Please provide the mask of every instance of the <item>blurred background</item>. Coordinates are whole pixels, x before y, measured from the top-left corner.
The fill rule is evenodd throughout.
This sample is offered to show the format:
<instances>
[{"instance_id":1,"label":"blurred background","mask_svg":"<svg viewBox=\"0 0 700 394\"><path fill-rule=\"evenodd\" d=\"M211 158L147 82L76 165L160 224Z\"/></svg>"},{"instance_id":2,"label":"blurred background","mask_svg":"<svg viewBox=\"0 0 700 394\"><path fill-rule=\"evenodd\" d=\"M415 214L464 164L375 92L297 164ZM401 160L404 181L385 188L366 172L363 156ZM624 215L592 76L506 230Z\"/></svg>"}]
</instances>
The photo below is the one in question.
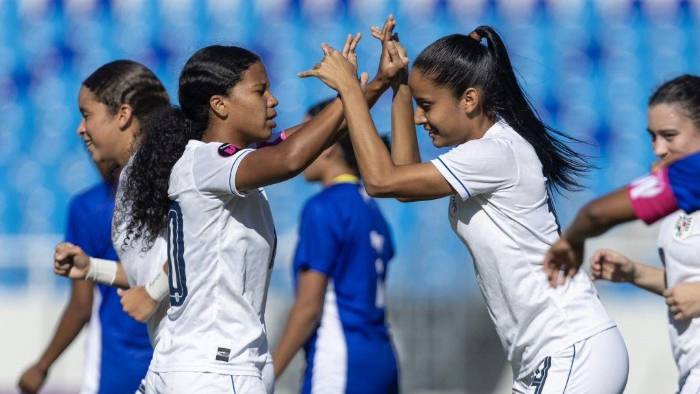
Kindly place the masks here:
<instances>
[{"instance_id":1,"label":"blurred background","mask_svg":"<svg viewBox=\"0 0 700 394\"><path fill-rule=\"evenodd\" d=\"M700 72L700 0L655 0L252 0L0 0L0 350L0 393L14 392L19 373L39 356L68 297L69 281L54 276L51 269L53 248L63 237L69 197L98 182L99 176L75 131L78 124L77 93L83 79L102 63L121 58L137 59L155 71L175 98L178 74L186 59L199 47L217 43L241 45L259 54L265 62L279 106L277 123L284 126L298 123L309 105L334 94L318 81L297 79L296 72L312 67L320 58L322 41L341 47L346 33L360 31L365 36L359 48L360 69L375 73L381 46L368 34L370 25L381 25L389 12L397 16L399 34L412 59L427 45L443 35L457 32L467 34L478 25L491 24L503 35L524 87L543 118L552 125L589 143L575 147L589 154L597 168L585 180L587 190L557 197L558 212L565 227L584 201L622 185L649 170L653 157L646 129L646 101L652 90L662 82L682 73ZM388 312L400 357L403 389L405 393L509 393L511 374L475 281L470 256L448 226L446 200L407 204L386 200L380 202L393 230L398 252L388 269ZM661 393L675 390L677 374L670 351L663 300L627 286L599 286L603 301L622 329L631 357L631 373L627 393ZM299 177L268 189L280 242L268 300L267 320L273 346L278 338L292 300L291 263L300 211L304 200L320 189ZM588 250L601 245L613 246L642 261L657 264L656 229L634 223L588 244ZM83 338L65 354L50 373L45 393L76 393L83 372ZM388 93L372 111L379 130L390 130L390 97ZM301 377L299 359L278 383L278 392L296 392ZM417 130L424 161L439 154L421 130Z\"/></svg>"}]
</instances>

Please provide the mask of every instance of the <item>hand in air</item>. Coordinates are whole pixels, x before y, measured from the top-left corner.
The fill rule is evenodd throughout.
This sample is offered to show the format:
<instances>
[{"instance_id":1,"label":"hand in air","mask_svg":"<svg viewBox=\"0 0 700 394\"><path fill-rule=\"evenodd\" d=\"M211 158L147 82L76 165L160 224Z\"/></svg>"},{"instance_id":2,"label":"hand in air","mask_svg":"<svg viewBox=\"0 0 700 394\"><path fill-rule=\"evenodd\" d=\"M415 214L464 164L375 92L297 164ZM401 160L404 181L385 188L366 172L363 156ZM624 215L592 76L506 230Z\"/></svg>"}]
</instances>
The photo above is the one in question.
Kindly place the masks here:
<instances>
[{"instance_id":1,"label":"hand in air","mask_svg":"<svg viewBox=\"0 0 700 394\"><path fill-rule=\"evenodd\" d=\"M575 276L579 269L582 263L583 249L583 244L573 244L564 238L560 238L550 249L545 256L544 263L544 269L551 287L556 287L564 284L567 279Z\"/></svg>"},{"instance_id":2,"label":"hand in air","mask_svg":"<svg viewBox=\"0 0 700 394\"><path fill-rule=\"evenodd\" d=\"M682 282L670 289L666 289L663 294L670 311L672 313L674 320L688 320L696 317L700 317L700 283L694 282Z\"/></svg>"},{"instance_id":3,"label":"hand in air","mask_svg":"<svg viewBox=\"0 0 700 394\"><path fill-rule=\"evenodd\" d=\"M313 69L305 71L299 73L298 76L303 78L310 77L316 77L333 89L340 92L344 88L359 84L356 74L356 69L354 65L339 52L327 44L322 44L322 49L324 54L324 58Z\"/></svg>"},{"instance_id":4,"label":"hand in air","mask_svg":"<svg viewBox=\"0 0 700 394\"><path fill-rule=\"evenodd\" d=\"M379 66L376 78L378 80L387 82L396 85L402 83L406 83L408 75L408 67L409 61L406 49L399 43L398 34L394 33L394 29L396 25L396 21L393 15L390 15L381 29L375 26L371 26L371 33L373 37L381 41L382 49Z\"/></svg>"},{"instance_id":5,"label":"hand in air","mask_svg":"<svg viewBox=\"0 0 700 394\"><path fill-rule=\"evenodd\" d=\"M19 380L18 385L21 393L26 394L34 394L38 392L41 387L42 387L47 376L47 371L39 366L40 365L35 364L30 367L24 371Z\"/></svg>"},{"instance_id":6,"label":"hand in air","mask_svg":"<svg viewBox=\"0 0 700 394\"><path fill-rule=\"evenodd\" d=\"M146 291L144 286L138 286L127 290L119 289L117 291L121 298L121 302L123 309L126 313L137 321L144 322L153 315L157 307L158 303L150 297L150 296Z\"/></svg>"},{"instance_id":7,"label":"hand in air","mask_svg":"<svg viewBox=\"0 0 700 394\"><path fill-rule=\"evenodd\" d=\"M634 263L629 259L623 255L612 250L604 249L599 249L594 254L591 260L591 277L593 280L602 279L614 282L632 282L636 273L636 268Z\"/></svg>"},{"instance_id":8,"label":"hand in air","mask_svg":"<svg viewBox=\"0 0 700 394\"><path fill-rule=\"evenodd\" d=\"M72 279L85 279L87 273L89 268L89 258L81 248L68 242L60 243L56 246L54 257L54 272L55 274L68 277Z\"/></svg>"}]
</instances>

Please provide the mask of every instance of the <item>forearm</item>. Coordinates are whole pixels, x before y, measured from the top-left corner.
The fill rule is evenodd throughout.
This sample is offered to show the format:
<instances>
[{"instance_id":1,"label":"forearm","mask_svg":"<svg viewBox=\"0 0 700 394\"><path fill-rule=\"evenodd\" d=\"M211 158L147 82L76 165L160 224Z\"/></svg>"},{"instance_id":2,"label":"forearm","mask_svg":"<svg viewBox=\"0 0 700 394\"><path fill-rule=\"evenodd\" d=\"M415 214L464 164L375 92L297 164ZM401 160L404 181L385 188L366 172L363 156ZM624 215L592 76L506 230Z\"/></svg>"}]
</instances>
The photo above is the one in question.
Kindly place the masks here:
<instances>
[{"instance_id":1,"label":"forearm","mask_svg":"<svg viewBox=\"0 0 700 394\"><path fill-rule=\"evenodd\" d=\"M636 286L642 288L658 295L662 295L666 288L665 281L665 272L663 269L636 262L634 264L635 268L635 272L630 282Z\"/></svg>"},{"instance_id":2,"label":"forearm","mask_svg":"<svg viewBox=\"0 0 700 394\"><path fill-rule=\"evenodd\" d=\"M382 179L388 179L395 167L387 150L376 130L360 88L356 83L340 89L340 93L350 132L350 136L357 159L359 168L365 183L368 187L382 183Z\"/></svg>"},{"instance_id":3,"label":"forearm","mask_svg":"<svg viewBox=\"0 0 700 394\"><path fill-rule=\"evenodd\" d=\"M412 97L409 86L405 84L400 84L395 91L392 103L391 115L392 141L391 156L392 160L395 165L401 165L417 163L421 162L418 146L413 117Z\"/></svg>"},{"instance_id":4,"label":"forearm","mask_svg":"<svg viewBox=\"0 0 700 394\"><path fill-rule=\"evenodd\" d=\"M92 310L93 293L93 286L91 282L80 280L73 280L71 294L71 298L62 315L59 321L54 334L44 352L36 364L46 372L73 341L90 319Z\"/></svg>"},{"instance_id":5,"label":"forearm","mask_svg":"<svg viewBox=\"0 0 700 394\"><path fill-rule=\"evenodd\" d=\"M573 243L581 244L588 238L603 234L616 225L622 223L636 219L636 217L627 194L626 188L621 188L614 192L590 202L579 211L573 223L564 233L562 237Z\"/></svg>"},{"instance_id":6,"label":"forearm","mask_svg":"<svg viewBox=\"0 0 700 394\"><path fill-rule=\"evenodd\" d=\"M130 288L130 284L129 284L127 276L122 264L119 262L115 262L117 266L117 269L114 282L113 285L115 287L126 289Z\"/></svg>"},{"instance_id":7,"label":"forearm","mask_svg":"<svg viewBox=\"0 0 700 394\"><path fill-rule=\"evenodd\" d=\"M319 311L309 308L305 308L296 303L293 307L284 330L283 335L273 357L274 363L275 376L277 377L281 375L294 357L297 352L301 349L313 332L318 323Z\"/></svg>"}]
</instances>

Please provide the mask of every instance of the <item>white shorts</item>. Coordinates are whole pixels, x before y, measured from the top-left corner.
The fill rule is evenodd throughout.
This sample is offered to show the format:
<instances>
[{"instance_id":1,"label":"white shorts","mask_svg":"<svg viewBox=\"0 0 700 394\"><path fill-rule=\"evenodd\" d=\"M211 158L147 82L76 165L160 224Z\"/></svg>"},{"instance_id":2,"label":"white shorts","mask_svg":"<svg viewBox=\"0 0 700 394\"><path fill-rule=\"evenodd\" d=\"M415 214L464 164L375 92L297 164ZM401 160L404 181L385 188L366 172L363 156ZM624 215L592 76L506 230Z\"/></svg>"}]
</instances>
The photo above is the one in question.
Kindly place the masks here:
<instances>
[{"instance_id":1,"label":"white shorts","mask_svg":"<svg viewBox=\"0 0 700 394\"><path fill-rule=\"evenodd\" d=\"M146 377L145 390L145 394L179 394L184 393L201 394L218 393L243 394L270 394L266 385L262 378L257 376L237 375L228 375L215 373L197 372L154 372L149 370Z\"/></svg>"},{"instance_id":2,"label":"white shorts","mask_svg":"<svg viewBox=\"0 0 700 394\"><path fill-rule=\"evenodd\" d=\"M628 378L629 362L627 350L623 339L617 327L613 327L584 340L576 343L570 347L545 358L534 372L522 379L513 382L513 393L522 394L549 394L554 393L561 394L565 393L578 394L618 394L623 393Z\"/></svg>"},{"instance_id":3,"label":"white shorts","mask_svg":"<svg viewBox=\"0 0 700 394\"><path fill-rule=\"evenodd\" d=\"M696 394L700 393L700 368L693 368L688 375L682 378L679 384L678 394Z\"/></svg>"}]
</instances>

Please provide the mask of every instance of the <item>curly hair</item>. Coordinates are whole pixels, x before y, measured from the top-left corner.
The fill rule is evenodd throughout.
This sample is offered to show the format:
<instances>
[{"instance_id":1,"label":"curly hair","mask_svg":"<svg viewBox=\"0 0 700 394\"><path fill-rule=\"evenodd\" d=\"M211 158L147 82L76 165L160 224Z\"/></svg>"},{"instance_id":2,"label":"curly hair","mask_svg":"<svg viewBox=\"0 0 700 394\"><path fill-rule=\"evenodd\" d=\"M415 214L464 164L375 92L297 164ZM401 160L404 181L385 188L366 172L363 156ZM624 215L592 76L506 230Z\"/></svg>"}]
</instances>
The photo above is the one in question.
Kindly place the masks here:
<instances>
[{"instance_id":1,"label":"curly hair","mask_svg":"<svg viewBox=\"0 0 700 394\"><path fill-rule=\"evenodd\" d=\"M201 48L187 61L180 75L178 93L180 107L171 107L158 111L143 122L141 142L128 171L124 191L124 200L129 206L129 211L125 243L137 236L144 241L143 248L150 248L157 237L165 228L167 215L171 202L168 196L168 189L170 174L174 165L182 155L189 140L201 140L204 133L209 126L210 112L210 98L214 95L228 95L230 91L243 77L244 72L254 63L260 62L260 58L255 54L243 48L232 46L217 46Z\"/></svg>"}]
</instances>

